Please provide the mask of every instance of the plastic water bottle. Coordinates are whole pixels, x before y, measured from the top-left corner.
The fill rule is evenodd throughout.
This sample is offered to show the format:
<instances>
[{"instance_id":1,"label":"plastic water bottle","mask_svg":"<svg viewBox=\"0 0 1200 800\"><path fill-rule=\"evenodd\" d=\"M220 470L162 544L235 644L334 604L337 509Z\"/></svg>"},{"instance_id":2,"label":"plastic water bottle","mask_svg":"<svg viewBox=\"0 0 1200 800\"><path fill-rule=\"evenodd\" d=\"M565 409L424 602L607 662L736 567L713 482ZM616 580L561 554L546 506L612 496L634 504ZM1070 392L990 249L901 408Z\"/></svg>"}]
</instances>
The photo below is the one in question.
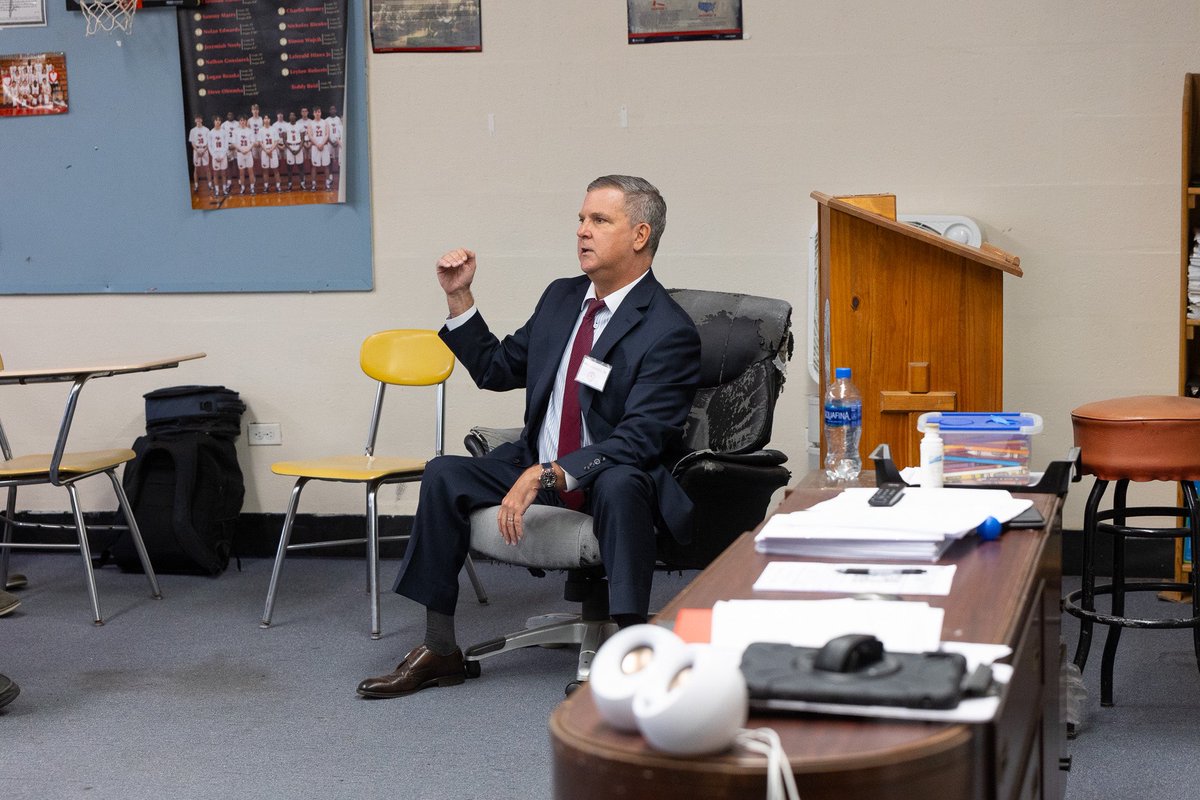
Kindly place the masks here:
<instances>
[{"instance_id":1,"label":"plastic water bottle","mask_svg":"<svg viewBox=\"0 0 1200 800\"><path fill-rule=\"evenodd\" d=\"M862 402L860 393L851 380L851 368L838 366L835 370L835 379L826 392L824 406L824 421L826 446L825 471L828 478L843 481L853 480L859 475L862 465L859 449L862 429Z\"/></svg>"}]
</instances>

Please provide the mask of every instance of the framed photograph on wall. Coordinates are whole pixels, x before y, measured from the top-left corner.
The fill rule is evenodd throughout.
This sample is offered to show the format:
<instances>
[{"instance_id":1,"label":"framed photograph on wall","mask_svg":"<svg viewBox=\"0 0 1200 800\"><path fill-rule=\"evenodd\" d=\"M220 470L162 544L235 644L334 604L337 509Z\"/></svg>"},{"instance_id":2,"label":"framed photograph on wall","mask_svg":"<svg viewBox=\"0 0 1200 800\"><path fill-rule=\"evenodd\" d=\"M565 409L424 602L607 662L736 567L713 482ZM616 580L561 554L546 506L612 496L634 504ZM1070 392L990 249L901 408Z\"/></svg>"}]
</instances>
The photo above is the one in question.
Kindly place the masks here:
<instances>
[{"instance_id":1,"label":"framed photograph on wall","mask_svg":"<svg viewBox=\"0 0 1200 800\"><path fill-rule=\"evenodd\" d=\"M29 116L67 113L68 109L67 73L64 53L59 52L32 54L0 55L0 116Z\"/></svg>"},{"instance_id":2,"label":"framed photograph on wall","mask_svg":"<svg viewBox=\"0 0 1200 800\"><path fill-rule=\"evenodd\" d=\"M0 28L15 27L45 27L46 20L45 0L4 0L0 5Z\"/></svg>"},{"instance_id":3,"label":"framed photograph on wall","mask_svg":"<svg viewBox=\"0 0 1200 800\"><path fill-rule=\"evenodd\" d=\"M375 53L401 52L482 52L480 10L481 0L370 0L372 48Z\"/></svg>"},{"instance_id":4,"label":"framed photograph on wall","mask_svg":"<svg viewBox=\"0 0 1200 800\"><path fill-rule=\"evenodd\" d=\"M705 40L738 40L743 39L742 0L645 0L627 0L628 42L632 44Z\"/></svg>"}]
</instances>

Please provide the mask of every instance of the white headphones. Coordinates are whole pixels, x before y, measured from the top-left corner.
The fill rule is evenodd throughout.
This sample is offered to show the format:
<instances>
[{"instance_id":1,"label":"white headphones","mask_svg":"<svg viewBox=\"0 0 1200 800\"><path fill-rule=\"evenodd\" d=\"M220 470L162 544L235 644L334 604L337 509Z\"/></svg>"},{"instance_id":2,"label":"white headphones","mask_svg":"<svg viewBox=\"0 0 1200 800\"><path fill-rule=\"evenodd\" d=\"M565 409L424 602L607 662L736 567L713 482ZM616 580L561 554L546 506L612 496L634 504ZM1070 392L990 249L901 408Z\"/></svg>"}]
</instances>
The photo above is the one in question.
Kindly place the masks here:
<instances>
[{"instance_id":1,"label":"white headphones","mask_svg":"<svg viewBox=\"0 0 1200 800\"><path fill-rule=\"evenodd\" d=\"M619 631L600 648L593 663L590 680L592 694L600 714L608 724L625 731L639 730L653 748L677 755L699 755L719 752L731 746L739 730L747 723L748 693L736 656L704 645L688 645L667 629L653 625L637 625Z\"/></svg>"}]
</instances>

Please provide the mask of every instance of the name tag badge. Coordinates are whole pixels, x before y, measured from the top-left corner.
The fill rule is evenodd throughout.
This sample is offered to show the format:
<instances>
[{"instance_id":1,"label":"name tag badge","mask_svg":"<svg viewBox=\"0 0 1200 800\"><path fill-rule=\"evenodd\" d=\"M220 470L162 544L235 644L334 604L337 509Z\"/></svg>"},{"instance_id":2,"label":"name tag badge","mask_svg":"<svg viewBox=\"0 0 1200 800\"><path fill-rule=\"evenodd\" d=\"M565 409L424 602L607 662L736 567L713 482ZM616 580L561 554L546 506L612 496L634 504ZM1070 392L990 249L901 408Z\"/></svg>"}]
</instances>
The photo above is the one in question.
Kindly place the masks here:
<instances>
[{"instance_id":1,"label":"name tag badge","mask_svg":"<svg viewBox=\"0 0 1200 800\"><path fill-rule=\"evenodd\" d=\"M577 374L575 380L597 391L603 391L612 368L609 364L595 359L589 355L584 357Z\"/></svg>"}]
</instances>

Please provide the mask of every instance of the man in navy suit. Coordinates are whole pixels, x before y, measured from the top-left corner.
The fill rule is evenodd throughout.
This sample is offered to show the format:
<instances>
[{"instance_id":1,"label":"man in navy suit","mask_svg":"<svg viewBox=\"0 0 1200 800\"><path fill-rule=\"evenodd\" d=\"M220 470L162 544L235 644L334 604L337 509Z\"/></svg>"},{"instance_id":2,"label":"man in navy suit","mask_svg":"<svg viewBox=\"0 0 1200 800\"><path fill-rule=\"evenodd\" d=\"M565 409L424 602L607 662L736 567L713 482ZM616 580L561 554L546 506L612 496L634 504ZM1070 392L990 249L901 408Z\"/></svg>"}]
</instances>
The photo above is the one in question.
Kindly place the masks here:
<instances>
[{"instance_id":1,"label":"man in navy suit","mask_svg":"<svg viewBox=\"0 0 1200 800\"><path fill-rule=\"evenodd\" d=\"M523 514L534 502L579 508L591 514L608 580L611 612L621 626L646 621L656 553L655 529L664 529L681 542L690 541L692 504L671 475L670 468L681 453L681 435L699 378L700 340L693 323L655 278L650 268L665 225L665 203L657 189L642 178L608 175L590 183L578 218L577 253L582 276L552 281L524 326L502 340L491 332L475 304L471 289L477 266L474 252L464 249L449 251L437 261L437 277L448 301L449 315L440 335L481 388L500 391L523 388L527 399L521 440L495 448L485 459L445 455L429 462L422 482L418 507L395 591L426 606L426 637L390 674L361 681L357 693L370 697L399 697L425 688L463 683L466 667L453 630L459 575L471 541L469 515L479 508L499 505L498 524L503 538L514 545L523 537Z\"/></svg>"}]
</instances>

